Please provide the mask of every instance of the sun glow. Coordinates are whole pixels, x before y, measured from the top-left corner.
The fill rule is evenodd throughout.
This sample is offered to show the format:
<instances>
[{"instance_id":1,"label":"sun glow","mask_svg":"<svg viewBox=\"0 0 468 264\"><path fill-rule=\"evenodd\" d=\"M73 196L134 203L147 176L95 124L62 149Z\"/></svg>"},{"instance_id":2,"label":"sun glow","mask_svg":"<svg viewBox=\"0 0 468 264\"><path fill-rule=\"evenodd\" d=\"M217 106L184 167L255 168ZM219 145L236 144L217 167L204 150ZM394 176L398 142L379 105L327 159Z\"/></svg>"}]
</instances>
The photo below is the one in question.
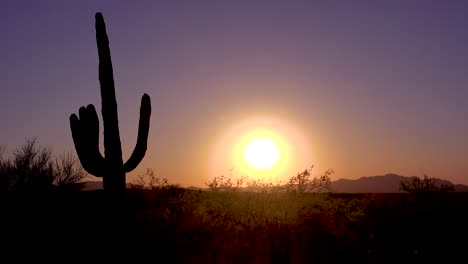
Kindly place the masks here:
<instances>
[{"instance_id":1,"label":"sun glow","mask_svg":"<svg viewBox=\"0 0 468 264\"><path fill-rule=\"evenodd\" d=\"M280 151L277 145L269 138L256 138L249 142L244 151L244 157L249 165L257 169L268 169L274 166L280 157Z\"/></svg>"},{"instance_id":2,"label":"sun glow","mask_svg":"<svg viewBox=\"0 0 468 264\"><path fill-rule=\"evenodd\" d=\"M234 152L234 159L237 165L236 167L244 174L254 178L267 177L272 177L283 171L286 166L288 159L288 146L279 135L269 130L254 130L247 133L239 140Z\"/></svg>"},{"instance_id":3,"label":"sun glow","mask_svg":"<svg viewBox=\"0 0 468 264\"><path fill-rule=\"evenodd\" d=\"M213 145L213 149L210 157L207 161L208 175L208 179L222 175L229 175L234 179L245 176L251 179L262 179L285 180L299 171L310 166L311 164L316 165L314 156L311 147L312 145L305 136L304 131L298 127L284 120L263 116L241 120L237 120L220 133Z\"/></svg>"}]
</instances>

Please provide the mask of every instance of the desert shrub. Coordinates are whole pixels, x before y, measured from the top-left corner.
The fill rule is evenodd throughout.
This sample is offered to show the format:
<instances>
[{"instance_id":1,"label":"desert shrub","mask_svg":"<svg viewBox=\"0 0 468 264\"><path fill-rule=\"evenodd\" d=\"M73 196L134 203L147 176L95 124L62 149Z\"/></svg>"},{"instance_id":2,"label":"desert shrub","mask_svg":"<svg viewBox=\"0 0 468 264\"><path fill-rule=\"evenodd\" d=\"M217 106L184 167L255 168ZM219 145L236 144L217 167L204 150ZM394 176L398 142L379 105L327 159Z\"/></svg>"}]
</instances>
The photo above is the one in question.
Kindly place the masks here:
<instances>
[{"instance_id":1,"label":"desert shrub","mask_svg":"<svg viewBox=\"0 0 468 264\"><path fill-rule=\"evenodd\" d=\"M282 182L283 181L274 182L270 179L265 178L257 179L250 179L246 177L242 181L245 182L245 186L244 190L249 192L262 193L270 193L283 192L284 190L284 186Z\"/></svg>"},{"instance_id":2,"label":"desert shrub","mask_svg":"<svg viewBox=\"0 0 468 264\"><path fill-rule=\"evenodd\" d=\"M291 192L297 192L301 193L312 192L329 192L332 190L331 185L331 180L330 176L335 172L329 168L324 174L317 177L310 177L313 169L313 165L311 167L301 172L297 173L297 175L290 178L286 185L286 189Z\"/></svg>"},{"instance_id":3,"label":"desert shrub","mask_svg":"<svg viewBox=\"0 0 468 264\"><path fill-rule=\"evenodd\" d=\"M0 161L1 163L4 159L4 155L6 151L6 145L0 145Z\"/></svg>"},{"instance_id":4,"label":"desert shrub","mask_svg":"<svg viewBox=\"0 0 468 264\"><path fill-rule=\"evenodd\" d=\"M441 193L448 192L452 192L454 191L454 187L446 184L437 185L436 180L435 178L429 177L426 174L422 179L418 177L414 177L411 181L401 181L400 184L400 190L411 193L424 193L443 192Z\"/></svg>"},{"instance_id":5,"label":"desert shrub","mask_svg":"<svg viewBox=\"0 0 468 264\"><path fill-rule=\"evenodd\" d=\"M154 190L160 189L164 189L179 188L180 186L176 184L169 184L168 179L166 178L160 178L156 177L154 172L152 168L147 168L145 174L141 174L137 175L135 179L134 178L130 184L129 183L130 188L140 189L144 189L146 188Z\"/></svg>"},{"instance_id":6,"label":"desert shrub","mask_svg":"<svg viewBox=\"0 0 468 264\"><path fill-rule=\"evenodd\" d=\"M233 170L234 169L230 169L229 171L229 175L227 176L223 175L217 176L212 179L205 182L205 184L209 189L209 190L217 192L236 192L240 191L244 188L246 183L247 177L243 176L235 180L235 182L232 181L233 175L232 176Z\"/></svg>"},{"instance_id":7,"label":"desert shrub","mask_svg":"<svg viewBox=\"0 0 468 264\"><path fill-rule=\"evenodd\" d=\"M362 207L355 209L348 207L356 205L343 203L338 211L335 207L335 203L330 202L328 192L332 191L330 176L334 171L328 170L323 175L316 177L312 176L312 167L298 173L285 182L274 182L267 178L253 179L248 177L232 178L232 173L228 176L220 175L205 183L210 191L201 193L203 198L195 211L204 227L215 235L214 240L221 239L218 250L222 256L241 256L236 261L241 262L247 259L261 256L258 262L271 262L275 259L296 260L302 261L307 252L298 250L305 239L300 235L302 231L311 230L318 232L317 226L323 226L322 230L326 236L331 229L331 223L343 222L356 219L362 215ZM312 228L310 223L319 221L320 225L315 224ZM222 237L229 237L229 240L223 240Z\"/></svg>"},{"instance_id":8,"label":"desert shrub","mask_svg":"<svg viewBox=\"0 0 468 264\"><path fill-rule=\"evenodd\" d=\"M211 192L206 192L204 196L209 196L206 203L202 204L199 210L201 217L212 226L213 230L225 229L227 233L255 233L255 237L266 236L269 231L264 228L270 226L283 227L295 224L306 212L315 211L318 206L323 203L327 194L315 195L311 192L325 192L330 190L330 175L334 172L330 170L326 171L324 175L317 177L311 177L312 166L294 176L285 184L264 179L250 179L246 177L241 177L234 181L229 177L223 175L214 178L206 183Z\"/></svg>"},{"instance_id":9,"label":"desert shrub","mask_svg":"<svg viewBox=\"0 0 468 264\"><path fill-rule=\"evenodd\" d=\"M55 171L56 169L54 184L60 188L67 188L71 186L74 186L81 182L86 176L86 172L84 170L81 166L78 160L72 153L68 152L69 153L62 154L59 159L55 159Z\"/></svg>"},{"instance_id":10,"label":"desert shrub","mask_svg":"<svg viewBox=\"0 0 468 264\"><path fill-rule=\"evenodd\" d=\"M134 179L129 183L129 187L135 189L144 189L146 184L145 176L141 174L140 174L138 175L137 175L135 179Z\"/></svg>"},{"instance_id":11,"label":"desert shrub","mask_svg":"<svg viewBox=\"0 0 468 264\"><path fill-rule=\"evenodd\" d=\"M0 145L0 191L5 191L10 189L11 181L10 176L9 178L11 167L12 167L9 160L7 160L4 156L6 147L4 145Z\"/></svg>"},{"instance_id":12,"label":"desert shrub","mask_svg":"<svg viewBox=\"0 0 468 264\"><path fill-rule=\"evenodd\" d=\"M253 179L247 176L243 176L235 180L235 183L232 179L232 170L230 170L230 175L228 176L223 175L215 177L205 183L211 191L222 192L236 192L240 191L266 193L283 192L305 193L314 192L332 192L331 184L331 180L330 176L335 172L331 169L327 170L324 174L317 177L312 177L312 173L313 165L309 168L304 170L289 178L289 179L284 185L282 181L274 182L270 179L261 178Z\"/></svg>"},{"instance_id":13,"label":"desert shrub","mask_svg":"<svg viewBox=\"0 0 468 264\"><path fill-rule=\"evenodd\" d=\"M14 151L13 157L10 163L9 173L8 177L10 178L10 191L39 190L50 189L54 181L56 174L52 157L52 149L38 146L35 139L30 139L21 147Z\"/></svg>"},{"instance_id":14,"label":"desert shrub","mask_svg":"<svg viewBox=\"0 0 468 264\"><path fill-rule=\"evenodd\" d=\"M79 183L86 175L76 158L70 153L65 154L54 160L52 149L49 147L43 147L38 145L35 139L27 139L24 145L14 150L10 158L4 156L5 146L0 151L0 192L7 192L40 191L55 189L57 187L62 188Z\"/></svg>"}]
</instances>

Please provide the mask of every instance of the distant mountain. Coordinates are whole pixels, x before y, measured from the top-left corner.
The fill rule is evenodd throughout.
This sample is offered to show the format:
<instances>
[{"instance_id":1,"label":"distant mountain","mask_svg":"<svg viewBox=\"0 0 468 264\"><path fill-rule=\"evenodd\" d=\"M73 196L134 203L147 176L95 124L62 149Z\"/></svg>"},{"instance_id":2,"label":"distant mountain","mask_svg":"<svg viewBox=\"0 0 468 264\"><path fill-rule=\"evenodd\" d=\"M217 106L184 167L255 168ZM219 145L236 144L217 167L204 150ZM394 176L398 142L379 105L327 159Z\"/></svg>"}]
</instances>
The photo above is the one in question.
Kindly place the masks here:
<instances>
[{"instance_id":1,"label":"distant mountain","mask_svg":"<svg viewBox=\"0 0 468 264\"><path fill-rule=\"evenodd\" d=\"M468 192L468 186L466 185L460 184L456 184L455 186L454 184L455 191L460 192Z\"/></svg>"},{"instance_id":2,"label":"distant mountain","mask_svg":"<svg viewBox=\"0 0 468 264\"><path fill-rule=\"evenodd\" d=\"M101 181L88 181L84 182L84 187L80 190L85 191L89 191L94 190L103 189L103 182Z\"/></svg>"},{"instance_id":3,"label":"distant mountain","mask_svg":"<svg viewBox=\"0 0 468 264\"><path fill-rule=\"evenodd\" d=\"M403 176L395 174L387 174L382 176L375 176L363 177L355 180L345 179L340 179L332 182L332 187L335 192L352 193L366 193L370 192L385 193L400 193L400 182L404 180L406 181L410 181L417 176ZM443 184L450 186L454 186L456 192L461 192L468 191L468 186L461 184L454 184L449 181L440 179L436 179L436 185L439 186Z\"/></svg>"}]
</instances>

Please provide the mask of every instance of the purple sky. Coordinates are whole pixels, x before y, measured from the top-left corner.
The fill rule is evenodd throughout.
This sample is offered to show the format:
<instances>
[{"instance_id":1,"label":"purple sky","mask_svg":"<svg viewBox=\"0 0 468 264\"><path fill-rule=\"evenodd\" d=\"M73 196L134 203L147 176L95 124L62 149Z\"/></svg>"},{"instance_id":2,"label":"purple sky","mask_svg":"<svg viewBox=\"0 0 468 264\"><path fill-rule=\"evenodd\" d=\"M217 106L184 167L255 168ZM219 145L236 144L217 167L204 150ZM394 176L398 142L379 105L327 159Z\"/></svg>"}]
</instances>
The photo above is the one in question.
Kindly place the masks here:
<instances>
[{"instance_id":1,"label":"purple sky","mask_svg":"<svg viewBox=\"0 0 468 264\"><path fill-rule=\"evenodd\" d=\"M419 176L425 174L468 185L468 67L468 4L463 1L70 1L2 1L0 12L0 123L0 143L12 149L23 144L26 138L36 137L40 145L52 146L56 153L74 150L68 120L70 114L77 113L80 106L92 103L100 113L97 48L95 41L94 12L102 12L106 21L114 67L121 136L125 161L129 155L136 141L140 96L146 92L151 96L153 111L147 155L135 174L152 167L158 176L168 178L171 183L202 186L207 162L212 154L211 147L226 128L237 121L260 115L270 116L295 124L308 138L320 169L333 168L336 172L332 178L353 178L390 173Z\"/></svg>"}]
</instances>

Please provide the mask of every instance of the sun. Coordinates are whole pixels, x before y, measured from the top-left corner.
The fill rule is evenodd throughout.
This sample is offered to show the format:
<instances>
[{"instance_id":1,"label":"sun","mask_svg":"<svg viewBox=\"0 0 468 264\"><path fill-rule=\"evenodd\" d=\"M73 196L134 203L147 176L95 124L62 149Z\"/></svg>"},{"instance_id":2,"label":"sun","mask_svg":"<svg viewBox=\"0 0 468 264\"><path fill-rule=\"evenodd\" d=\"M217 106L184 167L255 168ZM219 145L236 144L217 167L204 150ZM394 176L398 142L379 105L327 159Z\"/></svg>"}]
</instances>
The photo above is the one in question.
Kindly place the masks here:
<instances>
[{"instance_id":1,"label":"sun","mask_svg":"<svg viewBox=\"0 0 468 264\"><path fill-rule=\"evenodd\" d=\"M240 120L232 120L224 130L222 130L218 137L214 137L213 149L206 164L208 178L229 174L233 181L244 177L250 180L258 180L262 179L276 181L287 181L292 176L301 170L308 167L312 164L316 164L316 160L313 152L316 142L312 142L309 137L313 137L315 134L306 135L304 129L288 121L269 116L255 116Z\"/></svg>"},{"instance_id":2,"label":"sun","mask_svg":"<svg viewBox=\"0 0 468 264\"><path fill-rule=\"evenodd\" d=\"M279 133L277 133L269 129L256 129L243 134L243 135L237 142L233 155L233 160L236 164L235 168L239 170L240 174L253 178L275 177L279 174L284 171L288 162L289 158L288 159L289 148Z\"/></svg>"},{"instance_id":3,"label":"sun","mask_svg":"<svg viewBox=\"0 0 468 264\"><path fill-rule=\"evenodd\" d=\"M256 169L264 170L272 168L278 161L280 157L280 150L278 146L272 139L264 137L259 137L253 139L247 144L243 153L245 161L253 168Z\"/></svg>"}]
</instances>

